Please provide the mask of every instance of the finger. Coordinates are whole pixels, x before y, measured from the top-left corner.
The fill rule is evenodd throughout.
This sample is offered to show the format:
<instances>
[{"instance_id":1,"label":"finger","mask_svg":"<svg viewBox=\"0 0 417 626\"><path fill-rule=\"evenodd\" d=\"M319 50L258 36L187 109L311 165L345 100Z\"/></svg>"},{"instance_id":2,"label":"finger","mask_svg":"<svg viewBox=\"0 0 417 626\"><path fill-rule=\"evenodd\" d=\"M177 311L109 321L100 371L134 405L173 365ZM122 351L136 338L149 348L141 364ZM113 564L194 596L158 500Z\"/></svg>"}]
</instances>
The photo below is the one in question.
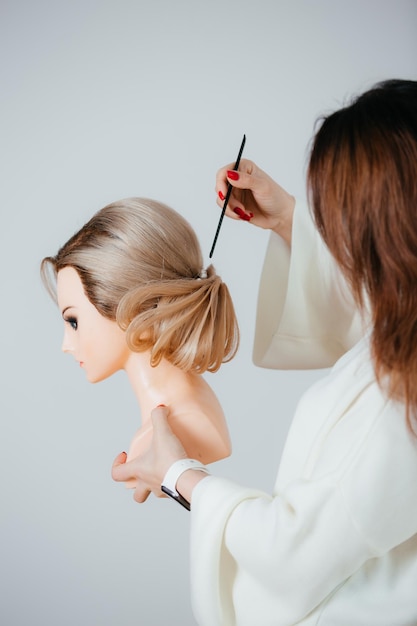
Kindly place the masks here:
<instances>
[{"instance_id":1,"label":"finger","mask_svg":"<svg viewBox=\"0 0 417 626\"><path fill-rule=\"evenodd\" d=\"M237 172L232 164L225 166L218 171L216 181L218 185L225 180L227 190L231 185L232 191L230 195L228 205L225 213L231 219L249 221L254 217L254 212L253 197L252 193L246 194L257 188L259 193L262 171L251 161L247 159L242 159ZM224 206L224 199L223 191L219 188L217 198L217 203L222 209Z\"/></svg>"},{"instance_id":2,"label":"finger","mask_svg":"<svg viewBox=\"0 0 417 626\"><path fill-rule=\"evenodd\" d=\"M126 452L121 452L115 459L112 466L111 475L113 479L118 482L123 482L132 478L134 478L131 471L129 463L126 463L127 456Z\"/></svg>"},{"instance_id":3,"label":"finger","mask_svg":"<svg viewBox=\"0 0 417 626\"><path fill-rule=\"evenodd\" d=\"M268 186L269 178L260 169L256 167L254 163L245 160L245 167L235 172L234 170L229 170L226 172L227 182L231 184L235 190L250 190L254 194L265 191Z\"/></svg>"},{"instance_id":4,"label":"finger","mask_svg":"<svg viewBox=\"0 0 417 626\"><path fill-rule=\"evenodd\" d=\"M233 219L239 219L239 218L230 207L240 206L242 203L242 199L241 197L243 192L239 190L237 193L233 192L231 193L226 211L227 216ZM222 194L221 198L218 194L216 201L217 204L222 210L224 207L225 198Z\"/></svg>"},{"instance_id":5,"label":"finger","mask_svg":"<svg viewBox=\"0 0 417 626\"><path fill-rule=\"evenodd\" d=\"M134 500L138 503L142 503L146 501L149 496L151 492L150 490L146 488L142 485L138 485L135 490L133 496Z\"/></svg>"},{"instance_id":6,"label":"finger","mask_svg":"<svg viewBox=\"0 0 417 626\"><path fill-rule=\"evenodd\" d=\"M247 159L242 159L237 170L238 178L228 176L228 172L234 171L235 164L233 163L229 164L219 169L216 175L216 187L218 193L221 190L225 195L229 184L238 189L250 188L241 183L241 177L245 175L250 177L258 171L255 163Z\"/></svg>"},{"instance_id":7,"label":"finger","mask_svg":"<svg viewBox=\"0 0 417 626\"><path fill-rule=\"evenodd\" d=\"M163 471L165 474L168 465L181 458L186 458L187 455L182 443L175 432L171 428L168 420L169 416L169 411L167 407L163 406L154 408L151 414L153 429L153 440L154 444L153 448L158 462L158 471Z\"/></svg>"},{"instance_id":8,"label":"finger","mask_svg":"<svg viewBox=\"0 0 417 626\"><path fill-rule=\"evenodd\" d=\"M234 215L240 220L248 222L250 222L254 215L252 212L246 212L245 209L239 206L234 206L233 211Z\"/></svg>"},{"instance_id":9,"label":"finger","mask_svg":"<svg viewBox=\"0 0 417 626\"><path fill-rule=\"evenodd\" d=\"M171 435L173 434L168 422L169 409L164 405L159 405L151 411L151 417L153 425L154 433L154 437L157 432L161 435Z\"/></svg>"},{"instance_id":10,"label":"finger","mask_svg":"<svg viewBox=\"0 0 417 626\"><path fill-rule=\"evenodd\" d=\"M156 448L169 446L172 452L180 451L182 456L183 448L181 442L170 426L169 421L169 409L162 405L161 405L152 410L151 414L154 436L153 434Z\"/></svg>"},{"instance_id":11,"label":"finger","mask_svg":"<svg viewBox=\"0 0 417 626\"><path fill-rule=\"evenodd\" d=\"M216 175L216 182L215 189L218 197L218 201L222 202L226 196L228 187L227 171L233 169L235 163L230 163L220 169L219 169Z\"/></svg>"}]
</instances>

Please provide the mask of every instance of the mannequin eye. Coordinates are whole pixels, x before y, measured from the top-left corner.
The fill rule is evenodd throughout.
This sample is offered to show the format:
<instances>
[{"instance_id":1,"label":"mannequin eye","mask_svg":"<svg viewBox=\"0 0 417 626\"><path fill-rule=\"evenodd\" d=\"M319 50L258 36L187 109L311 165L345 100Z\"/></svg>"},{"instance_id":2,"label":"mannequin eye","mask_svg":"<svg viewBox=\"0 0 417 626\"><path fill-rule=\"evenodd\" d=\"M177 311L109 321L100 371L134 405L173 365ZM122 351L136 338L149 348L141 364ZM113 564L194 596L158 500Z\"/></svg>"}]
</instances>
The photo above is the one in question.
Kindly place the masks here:
<instances>
[{"instance_id":1,"label":"mannequin eye","mask_svg":"<svg viewBox=\"0 0 417 626\"><path fill-rule=\"evenodd\" d=\"M66 317L68 318L64 318L64 321L70 325L73 330L77 330L78 326L78 323L76 318L74 317Z\"/></svg>"}]
</instances>

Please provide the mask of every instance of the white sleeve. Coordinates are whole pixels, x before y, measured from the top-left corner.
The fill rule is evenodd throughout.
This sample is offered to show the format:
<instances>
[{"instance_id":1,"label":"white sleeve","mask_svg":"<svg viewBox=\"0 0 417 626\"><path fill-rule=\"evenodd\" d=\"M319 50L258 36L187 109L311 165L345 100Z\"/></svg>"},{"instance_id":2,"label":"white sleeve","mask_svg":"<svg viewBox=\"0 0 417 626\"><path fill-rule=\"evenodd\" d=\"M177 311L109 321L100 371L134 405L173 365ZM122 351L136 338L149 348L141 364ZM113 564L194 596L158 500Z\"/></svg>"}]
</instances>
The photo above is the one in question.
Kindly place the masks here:
<instances>
[{"instance_id":1,"label":"white sleeve","mask_svg":"<svg viewBox=\"0 0 417 626\"><path fill-rule=\"evenodd\" d=\"M211 477L202 481L198 486L200 494L193 495L193 514L191 544L191 577L193 609L199 626L213 626L243 624L269 624L272 615L279 616L279 624L295 624L336 588L338 584L359 568L365 560L374 556L366 541L358 532L346 508L341 494L329 478L316 481L295 481L286 493L272 497L265 494L256 494L224 479Z\"/></svg>"},{"instance_id":2,"label":"white sleeve","mask_svg":"<svg viewBox=\"0 0 417 626\"><path fill-rule=\"evenodd\" d=\"M191 563L193 608L200 626L271 624L295 624L321 603L368 560L383 555L415 534L417 526L417 500L415 496L415 476L417 471L416 438L409 431L401 411L386 404L357 447L354 442L338 468L331 472L319 471L310 476L294 480L273 496L240 486L228 480L211 476L200 482L192 494Z\"/></svg>"},{"instance_id":3,"label":"white sleeve","mask_svg":"<svg viewBox=\"0 0 417 626\"><path fill-rule=\"evenodd\" d=\"M324 244L314 225L308 208L298 201L294 213L291 251L286 243L275 233L271 233L263 268L259 290L253 358L255 364L261 367L283 369L304 369L329 367L363 336L363 323L350 291L336 263Z\"/></svg>"}]
</instances>

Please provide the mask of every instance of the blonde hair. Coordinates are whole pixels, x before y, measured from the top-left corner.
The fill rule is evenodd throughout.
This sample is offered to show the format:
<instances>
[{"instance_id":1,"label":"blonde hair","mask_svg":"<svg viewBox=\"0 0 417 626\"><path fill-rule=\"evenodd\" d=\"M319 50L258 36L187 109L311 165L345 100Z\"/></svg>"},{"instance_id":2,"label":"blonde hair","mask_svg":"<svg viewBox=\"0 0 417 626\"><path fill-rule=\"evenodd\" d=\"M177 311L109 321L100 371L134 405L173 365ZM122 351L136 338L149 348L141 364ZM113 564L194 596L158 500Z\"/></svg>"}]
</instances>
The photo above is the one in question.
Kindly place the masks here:
<instances>
[{"instance_id":1,"label":"blonde hair","mask_svg":"<svg viewBox=\"0 0 417 626\"><path fill-rule=\"evenodd\" d=\"M139 352L150 349L152 365L157 365L163 358L185 371L200 373L218 370L222 363L230 361L236 354L239 343L239 330L232 300L228 289L211 265L202 273L203 259L199 243L192 227L180 214L164 204L145 198L128 198L110 204L99 211L52 256L46 257L41 261L41 277L48 291L56 302L56 276L63 267L73 267L79 275L88 299L104 317L116 321L125 332L129 349Z\"/></svg>"}]
</instances>

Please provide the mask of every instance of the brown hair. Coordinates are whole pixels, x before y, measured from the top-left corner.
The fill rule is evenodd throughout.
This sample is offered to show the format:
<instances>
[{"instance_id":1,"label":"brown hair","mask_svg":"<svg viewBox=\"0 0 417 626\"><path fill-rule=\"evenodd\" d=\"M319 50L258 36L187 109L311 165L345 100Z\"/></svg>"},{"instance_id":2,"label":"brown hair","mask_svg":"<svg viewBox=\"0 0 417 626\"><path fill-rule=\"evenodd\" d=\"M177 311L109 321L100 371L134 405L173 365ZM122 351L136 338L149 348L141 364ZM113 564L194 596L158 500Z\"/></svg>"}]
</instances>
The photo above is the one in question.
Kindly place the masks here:
<instances>
[{"instance_id":1,"label":"brown hair","mask_svg":"<svg viewBox=\"0 0 417 626\"><path fill-rule=\"evenodd\" d=\"M345 107L324 119L313 141L307 176L310 204L316 224L325 242L349 281L358 304L363 308L366 299L370 304L373 326L371 345L377 379L388 383L388 396L405 402L408 416L417 411L417 81L391 80L378 84Z\"/></svg>"},{"instance_id":2,"label":"brown hair","mask_svg":"<svg viewBox=\"0 0 417 626\"><path fill-rule=\"evenodd\" d=\"M201 372L218 370L221 364L235 357L239 342L239 330L231 297L227 287L211 265L202 273L203 258L195 232L184 218L170 207L152 200L140 198L129 198L110 204L99 211L52 256L44 258L41 264L41 276L50 294L56 299L56 277L61 268L72 266L79 274L86 295L102 316L117 322L126 333L126 340L133 351L151 350L151 363L156 366L163 357L185 371Z\"/></svg>"}]
</instances>

